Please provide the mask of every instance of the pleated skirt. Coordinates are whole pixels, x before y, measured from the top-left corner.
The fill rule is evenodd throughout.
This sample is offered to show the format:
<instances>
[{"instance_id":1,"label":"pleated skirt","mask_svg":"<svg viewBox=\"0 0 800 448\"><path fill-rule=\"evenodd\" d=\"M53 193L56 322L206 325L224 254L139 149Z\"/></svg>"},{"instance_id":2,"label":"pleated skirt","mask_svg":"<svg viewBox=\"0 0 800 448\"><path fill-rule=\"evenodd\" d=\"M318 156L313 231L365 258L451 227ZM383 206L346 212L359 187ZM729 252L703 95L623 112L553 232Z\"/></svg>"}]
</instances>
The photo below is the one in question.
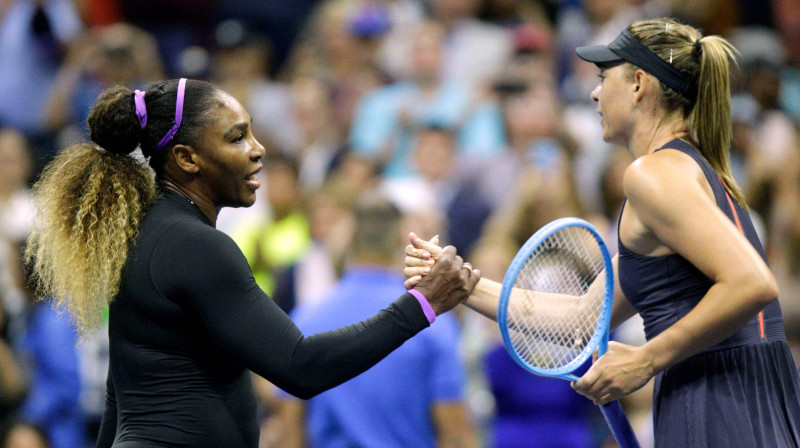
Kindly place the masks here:
<instances>
[{"instance_id":1,"label":"pleated skirt","mask_svg":"<svg viewBox=\"0 0 800 448\"><path fill-rule=\"evenodd\" d=\"M800 448L800 377L786 340L774 340L699 354L663 371L656 377L654 395L655 448L703 448L707 447L744 448L764 447L777 448Z\"/></svg>"}]
</instances>

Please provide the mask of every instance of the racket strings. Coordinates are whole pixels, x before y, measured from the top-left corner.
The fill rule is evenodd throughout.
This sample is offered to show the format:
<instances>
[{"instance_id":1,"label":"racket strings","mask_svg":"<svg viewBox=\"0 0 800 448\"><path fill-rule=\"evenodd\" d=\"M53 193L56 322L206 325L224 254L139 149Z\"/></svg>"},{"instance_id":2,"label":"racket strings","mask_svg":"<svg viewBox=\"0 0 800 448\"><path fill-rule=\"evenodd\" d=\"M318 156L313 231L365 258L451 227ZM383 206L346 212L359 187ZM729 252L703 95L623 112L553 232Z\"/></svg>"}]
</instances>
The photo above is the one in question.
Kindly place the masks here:
<instances>
[{"instance_id":1,"label":"racket strings","mask_svg":"<svg viewBox=\"0 0 800 448\"><path fill-rule=\"evenodd\" d=\"M605 284L589 289L595 281L604 282L604 276L597 280L604 268L602 253L592 234L580 227L566 227L549 236L527 260L518 275L508 309L509 334L512 344L519 355L530 364L541 369L555 369L565 366L581 355L588 357L590 353L584 353L597 325L602 312Z\"/></svg>"}]
</instances>

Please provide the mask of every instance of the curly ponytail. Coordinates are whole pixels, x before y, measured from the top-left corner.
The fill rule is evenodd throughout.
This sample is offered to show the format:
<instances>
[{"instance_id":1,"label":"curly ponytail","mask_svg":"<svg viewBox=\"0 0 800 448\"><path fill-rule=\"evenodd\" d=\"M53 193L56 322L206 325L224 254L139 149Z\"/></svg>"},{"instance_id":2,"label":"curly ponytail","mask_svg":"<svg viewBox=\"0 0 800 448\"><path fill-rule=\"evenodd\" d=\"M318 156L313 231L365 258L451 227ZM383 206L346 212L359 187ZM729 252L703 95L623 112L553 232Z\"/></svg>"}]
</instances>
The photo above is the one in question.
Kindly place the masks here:
<instances>
[{"instance_id":1,"label":"curly ponytail","mask_svg":"<svg viewBox=\"0 0 800 448\"><path fill-rule=\"evenodd\" d=\"M135 114L133 91L117 85L102 93L93 107L88 119L91 137L97 145L88 143L74 145L59 153L45 169L33 189L37 212L32 233L26 249L26 259L32 266L35 285L40 294L52 297L56 305L68 309L80 332L83 336L98 326L104 309L118 292L121 275L131 242L137 233L141 220L155 196L155 180L142 159L131 154L139 144L141 130Z\"/></svg>"}]
</instances>

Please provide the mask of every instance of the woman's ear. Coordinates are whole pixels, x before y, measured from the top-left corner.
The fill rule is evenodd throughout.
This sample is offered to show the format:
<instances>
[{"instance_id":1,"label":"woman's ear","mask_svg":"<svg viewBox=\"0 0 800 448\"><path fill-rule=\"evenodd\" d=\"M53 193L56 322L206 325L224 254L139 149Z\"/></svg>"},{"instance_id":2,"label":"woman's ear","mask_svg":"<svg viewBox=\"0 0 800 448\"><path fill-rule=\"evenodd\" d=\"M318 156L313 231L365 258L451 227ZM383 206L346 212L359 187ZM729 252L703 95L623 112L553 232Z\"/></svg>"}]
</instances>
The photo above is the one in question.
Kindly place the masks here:
<instances>
[{"instance_id":1,"label":"woman's ear","mask_svg":"<svg viewBox=\"0 0 800 448\"><path fill-rule=\"evenodd\" d=\"M652 78L644 70L638 69L634 71L633 80L633 85L632 90L633 97L632 99L634 106L638 105L644 97L645 93L648 89L652 87L651 84Z\"/></svg>"},{"instance_id":2,"label":"woman's ear","mask_svg":"<svg viewBox=\"0 0 800 448\"><path fill-rule=\"evenodd\" d=\"M176 144L171 150L177 165L181 170L187 173L195 174L199 171L199 167L197 163L198 155L194 147L182 144Z\"/></svg>"}]
</instances>

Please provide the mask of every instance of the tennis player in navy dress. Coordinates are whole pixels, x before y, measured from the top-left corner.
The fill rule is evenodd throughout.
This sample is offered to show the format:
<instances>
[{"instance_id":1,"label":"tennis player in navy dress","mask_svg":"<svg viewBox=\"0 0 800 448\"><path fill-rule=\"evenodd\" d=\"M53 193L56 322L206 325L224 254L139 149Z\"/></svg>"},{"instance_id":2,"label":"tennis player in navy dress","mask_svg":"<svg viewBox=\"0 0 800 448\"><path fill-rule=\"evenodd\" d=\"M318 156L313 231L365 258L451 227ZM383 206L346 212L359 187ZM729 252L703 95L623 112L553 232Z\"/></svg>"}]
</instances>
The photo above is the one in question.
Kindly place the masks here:
<instances>
[{"instance_id":1,"label":"tennis player in navy dress","mask_svg":"<svg viewBox=\"0 0 800 448\"><path fill-rule=\"evenodd\" d=\"M600 67L600 82L591 95L600 114L604 141L627 147L636 159L627 169L623 181L626 198L619 220L619 254L614 259L616 285L611 329L637 313L644 319L647 343L637 347L611 342L607 351L572 388L598 403L607 403L638 389L655 376L654 415L655 447L800 447L800 379L785 337L776 282L767 265L764 252L748 214L746 202L731 173L728 153L731 135L729 62L737 52L728 42L718 36L703 36L698 30L667 18L639 21L629 26L611 44L577 48L578 56ZM437 240L425 241L412 234L406 250L406 287L414 286L440 252ZM495 318L500 285L483 278L465 304L488 317Z\"/></svg>"}]
</instances>

